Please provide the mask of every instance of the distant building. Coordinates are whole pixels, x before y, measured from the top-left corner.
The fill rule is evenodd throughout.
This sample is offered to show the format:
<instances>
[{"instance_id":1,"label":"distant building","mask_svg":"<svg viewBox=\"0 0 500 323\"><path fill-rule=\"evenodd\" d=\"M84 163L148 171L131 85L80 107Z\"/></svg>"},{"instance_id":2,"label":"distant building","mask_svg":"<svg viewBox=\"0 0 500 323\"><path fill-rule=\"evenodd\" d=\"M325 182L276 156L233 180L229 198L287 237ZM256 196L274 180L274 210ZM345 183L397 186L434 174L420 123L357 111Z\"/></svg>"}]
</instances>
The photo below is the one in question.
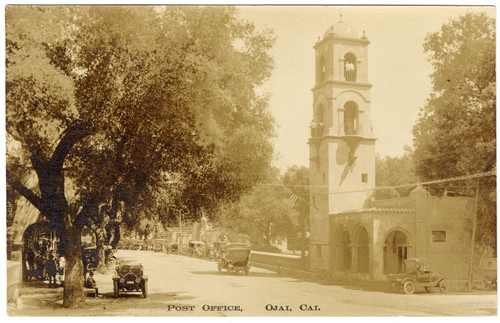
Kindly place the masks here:
<instances>
[{"instance_id":1,"label":"distant building","mask_svg":"<svg viewBox=\"0 0 500 323\"><path fill-rule=\"evenodd\" d=\"M375 142L371 122L371 84L368 80L368 47L370 43L364 33L360 38L352 26L340 21L327 29L322 39L315 44L316 64L316 81L313 90L313 117L309 142L310 152L310 201L312 205L310 219L310 269L319 272L328 272L331 277L347 276L352 279L367 280L386 280L387 274L401 271L404 258L421 257L432 262L434 269L452 279L467 279L471 241L471 225L474 202L472 198L458 197L434 197L420 187L414 190L409 197L377 201L372 200L375 186Z\"/></svg>"}]
</instances>

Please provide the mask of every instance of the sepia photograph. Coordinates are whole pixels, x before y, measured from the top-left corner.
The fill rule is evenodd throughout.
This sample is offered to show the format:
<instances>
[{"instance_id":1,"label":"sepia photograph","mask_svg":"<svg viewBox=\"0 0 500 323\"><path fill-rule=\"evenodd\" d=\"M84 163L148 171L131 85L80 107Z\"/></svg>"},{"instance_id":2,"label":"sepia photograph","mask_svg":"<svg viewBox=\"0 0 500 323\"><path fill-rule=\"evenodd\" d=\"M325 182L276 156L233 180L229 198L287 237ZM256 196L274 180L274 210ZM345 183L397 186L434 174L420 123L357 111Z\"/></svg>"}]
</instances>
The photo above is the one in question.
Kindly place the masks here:
<instances>
[{"instance_id":1,"label":"sepia photograph","mask_svg":"<svg viewBox=\"0 0 500 323\"><path fill-rule=\"evenodd\" d=\"M198 5L52 5L4 4L5 53L5 190L2 205L6 213L5 314L10 318L105 317L497 317L496 58L496 9L494 5Z\"/></svg>"}]
</instances>

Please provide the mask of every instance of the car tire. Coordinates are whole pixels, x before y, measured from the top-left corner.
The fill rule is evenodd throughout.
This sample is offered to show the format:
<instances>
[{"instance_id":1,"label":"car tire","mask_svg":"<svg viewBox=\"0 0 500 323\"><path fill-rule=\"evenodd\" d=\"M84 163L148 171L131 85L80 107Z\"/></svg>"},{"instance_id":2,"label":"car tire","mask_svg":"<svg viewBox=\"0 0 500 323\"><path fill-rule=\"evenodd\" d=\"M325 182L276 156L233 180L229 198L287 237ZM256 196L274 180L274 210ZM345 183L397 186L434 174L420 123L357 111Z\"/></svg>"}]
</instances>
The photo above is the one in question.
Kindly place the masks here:
<instances>
[{"instance_id":1,"label":"car tire","mask_svg":"<svg viewBox=\"0 0 500 323\"><path fill-rule=\"evenodd\" d=\"M406 294L413 294L415 292L416 286L414 282L410 280L409 280L405 282L403 286L403 289Z\"/></svg>"},{"instance_id":2,"label":"car tire","mask_svg":"<svg viewBox=\"0 0 500 323\"><path fill-rule=\"evenodd\" d=\"M445 280L441 280L439 284L439 288L441 293L445 293L447 292L449 287L448 288L448 284Z\"/></svg>"},{"instance_id":3,"label":"car tire","mask_svg":"<svg viewBox=\"0 0 500 323\"><path fill-rule=\"evenodd\" d=\"M116 279L113 280L113 285L114 297L117 298L118 298L119 294L118 287L118 280Z\"/></svg>"},{"instance_id":4,"label":"car tire","mask_svg":"<svg viewBox=\"0 0 500 323\"><path fill-rule=\"evenodd\" d=\"M142 289L142 294L144 298L147 298L148 290L148 282L147 280L143 280Z\"/></svg>"}]
</instances>

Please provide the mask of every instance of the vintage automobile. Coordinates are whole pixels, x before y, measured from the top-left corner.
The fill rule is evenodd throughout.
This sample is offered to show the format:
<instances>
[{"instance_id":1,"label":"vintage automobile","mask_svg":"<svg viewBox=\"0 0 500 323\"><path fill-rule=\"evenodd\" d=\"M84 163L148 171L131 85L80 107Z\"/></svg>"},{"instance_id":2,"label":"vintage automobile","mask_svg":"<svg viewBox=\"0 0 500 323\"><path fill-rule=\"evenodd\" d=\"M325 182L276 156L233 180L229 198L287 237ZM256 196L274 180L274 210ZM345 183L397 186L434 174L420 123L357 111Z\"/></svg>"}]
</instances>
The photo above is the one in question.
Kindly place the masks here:
<instances>
[{"instance_id":1,"label":"vintage automobile","mask_svg":"<svg viewBox=\"0 0 500 323\"><path fill-rule=\"evenodd\" d=\"M82 258L85 272L89 272L95 270L97 266L97 249L95 245L82 248ZM106 245L104 246L105 256L105 265L111 269L116 263L116 257L114 256L112 247Z\"/></svg>"},{"instance_id":2,"label":"vintage automobile","mask_svg":"<svg viewBox=\"0 0 500 323\"><path fill-rule=\"evenodd\" d=\"M115 298L120 296L120 292L141 292L143 297L146 298L148 290L148 277L144 275L143 267L141 264L137 265L120 264L115 267L115 275L112 277L113 281L113 289Z\"/></svg>"},{"instance_id":3,"label":"vintage automobile","mask_svg":"<svg viewBox=\"0 0 500 323\"><path fill-rule=\"evenodd\" d=\"M249 260L250 254L250 248L245 244L229 244L226 249L218 263L218 271L220 272L224 269L229 272L233 272L244 271L247 276L250 268Z\"/></svg>"},{"instance_id":4,"label":"vintage automobile","mask_svg":"<svg viewBox=\"0 0 500 323\"><path fill-rule=\"evenodd\" d=\"M214 245L213 249L214 257L216 260L220 260L224 251L225 251L228 244L226 241L215 241L213 245Z\"/></svg>"},{"instance_id":5,"label":"vintage automobile","mask_svg":"<svg viewBox=\"0 0 500 323\"><path fill-rule=\"evenodd\" d=\"M167 253L168 249L168 240L166 239L162 239L158 238L153 240L153 248L154 252L162 252Z\"/></svg>"},{"instance_id":6,"label":"vintage automobile","mask_svg":"<svg viewBox=\"0 0 500 323\"><path fill-rule=\"evenodd\" d=\"M433 288L438 288L443 293L448 290L448 285L444 278L436 272L432 272L429 263L423 259L415 258L410 258L403 261L403 273L393 274L388 274L391 290L394 292L398 292L403 291L407 294L413 294L417 288L422 287L428 292L432 292Z\"/></svg>"},{"instance_id":7,"label":"vintage automobile","mask_svg":"<svg viewBox=\"0 0 500 323\"><path fill-rule=\"evenodd\" d=\"M205 256L205 252L206 246L204 242L200 241L190 241L189 244L189 255L192 257L197 257L201 258Z\"/></svg>"},{"instance_id":8,"label":"vintage automobile","mask_svg":"<svg viewBox=\"0 0 500 323\"><path fill-rule=\"evenodd\" d=\"M179 251L179 245L177 243L173 243L169 245L168 250L169 253L178 253Z\"/></svg>"}]
</instances>

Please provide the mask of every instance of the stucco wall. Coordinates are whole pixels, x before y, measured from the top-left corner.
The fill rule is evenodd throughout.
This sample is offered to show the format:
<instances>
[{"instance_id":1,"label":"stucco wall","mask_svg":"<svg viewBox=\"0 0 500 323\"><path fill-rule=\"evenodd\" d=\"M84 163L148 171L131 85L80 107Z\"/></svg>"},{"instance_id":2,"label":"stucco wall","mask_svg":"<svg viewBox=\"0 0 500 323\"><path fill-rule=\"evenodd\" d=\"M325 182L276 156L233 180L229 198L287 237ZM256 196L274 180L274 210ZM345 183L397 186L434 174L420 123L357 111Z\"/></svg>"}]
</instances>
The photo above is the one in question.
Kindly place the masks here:
<instances>
[{"instance_id":1,"label":"stucco wall","mask_svg":"<svg viewBox=\"0 0 500 323\"><path fill-rule=\"evenodd\" d=\"M445 275L450 279L467 279L468 275L471 246L472 223L474 208L474 199L461 197L428 197L429 203L428 213L430 214L426 235L420 239L427 243L427 257L431 262L434 270ZM432 230L441 230L446 231L446 242L432 242Z\"/></svg>"},{"instance_id":2,"label":"stucco wall","mask_svg":"<svg viewBox=\"0 0 500 323\"><path fill-rule=\"evenodd\" d=\"M416 257L423 258L431 262L433 269L451 280L464 280L468 278L471 241L471 226L474 208L474 199L461 197L438 197L430 196L425 190L417 190L407 198L395 199L380 201L376 201L371 205L380 208L392 208L392 212L382 212L378 210L361 210L330 215L330 230L331 256L330 269L331 273L338 271L335 252L337 235L340 228L346 227L352 240L356 227L363 226L367 231L369 236L370 252L369 279L378 280L386 280L386 273L384 261L384 247L386 240L392 232L397 231L403 232L407 239L407 258ZM446 241L433 241L433 231L446 231ZM397 211L404 207L406 211Z\"/></svg>"},{"instance_id":3,"label":"stucco wall","mask_svg":"<svg viewBox=\"0 0 500 323\"><path fill-rule=\"evenodd\" d=\"M401 198L388 199L380 200L372 200L370 204L372 206L370 207L387 208L412 208L414 207L414 203L412 203L412 199L409 197L405 197Z\"/></svg>"}]
</instances>

